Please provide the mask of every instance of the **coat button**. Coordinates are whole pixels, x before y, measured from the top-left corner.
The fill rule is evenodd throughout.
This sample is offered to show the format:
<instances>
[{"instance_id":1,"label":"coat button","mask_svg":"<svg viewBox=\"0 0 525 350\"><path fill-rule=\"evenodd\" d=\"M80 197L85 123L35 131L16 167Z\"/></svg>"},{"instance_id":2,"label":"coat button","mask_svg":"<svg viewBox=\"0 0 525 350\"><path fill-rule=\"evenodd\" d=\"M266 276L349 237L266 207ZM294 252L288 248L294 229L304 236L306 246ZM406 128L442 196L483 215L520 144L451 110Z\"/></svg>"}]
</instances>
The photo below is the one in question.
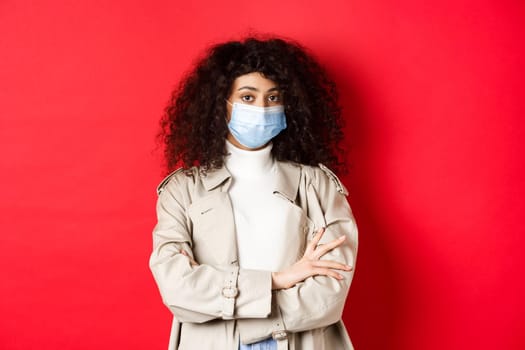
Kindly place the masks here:
<instances>
[{"instance_id":1,"label":"coat button","mask_svg":"<svg viewBox=\"0 0 525 350\"><path fill-rule=\"evenodd\" d=\"M277 341L286 339L287 338L287 334L286 331L282 330L280 330L272 332L272 338Z\"/></svg>"}]
</instances>

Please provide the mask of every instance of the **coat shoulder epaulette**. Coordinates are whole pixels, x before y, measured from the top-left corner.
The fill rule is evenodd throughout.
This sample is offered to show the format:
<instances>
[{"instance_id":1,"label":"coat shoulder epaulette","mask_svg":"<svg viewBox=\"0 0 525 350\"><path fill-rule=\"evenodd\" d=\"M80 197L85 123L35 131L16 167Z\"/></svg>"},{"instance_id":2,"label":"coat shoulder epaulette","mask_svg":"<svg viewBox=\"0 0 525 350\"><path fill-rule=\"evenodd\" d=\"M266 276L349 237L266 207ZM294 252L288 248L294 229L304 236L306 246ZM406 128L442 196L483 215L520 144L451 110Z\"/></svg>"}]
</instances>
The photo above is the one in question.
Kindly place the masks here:
<instances>
[{"instance_id":1,"label":"coat shoulder epaulette","mask_svg":"<svg viewBox=\"0 0 525 350\"><path fill-rule=\"evenodd\" d=\"M349 193L345 186L344 186L340 180L329 168L324 165L320 163L319 162L319 167L334 183L338 192L346 196L348 196Z\"/></svg>"},{"instance_id":2,"label":"coat shoulder epaulette","mask_svg":"<svg viewBox=\"0 0 525 350\"><path fill-rule=\"evenodd\" d=\"M160 195L169 181L177 174L183 171L185 169L181 167L172 172L165 177L156 188L157 195Z\"/></svg>"}]
</instances>

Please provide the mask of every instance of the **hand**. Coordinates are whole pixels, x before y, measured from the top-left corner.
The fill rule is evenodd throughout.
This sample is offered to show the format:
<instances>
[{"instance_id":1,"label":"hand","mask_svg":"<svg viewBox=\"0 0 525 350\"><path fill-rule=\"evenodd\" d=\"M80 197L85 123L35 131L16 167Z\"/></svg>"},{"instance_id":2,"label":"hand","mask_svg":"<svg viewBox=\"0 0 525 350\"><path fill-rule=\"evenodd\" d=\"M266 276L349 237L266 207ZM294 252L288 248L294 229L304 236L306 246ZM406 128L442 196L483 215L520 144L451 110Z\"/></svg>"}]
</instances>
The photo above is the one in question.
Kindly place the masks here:
<instances>
[{"instance_id":1,"label":"hand","mask_svg":"<svg viewBox=\"0 0 525 350\"><path fill-rule=\"evenodd\" d=\"M312 276L321 275L329 276L340 280L344 277L335 270L351 271L353 267L334 261L324 260L320 260L321 257L330 251L341 245L345 242L346 236L342 236L326 244L318 246L317 245L326 229L321 228L307 246L303 257L293 265L282 271L278 272L272 272L272 289L284 289L293 287L296 284L303 281L307 278Z\"/></svg>"},{"instance_id":2,"label":"hand","mask_svg":"<svg viewBox=\"0 0 525 350\"><path fill-rule=\"evenodd\" d=\"M188 258L191 266L194 267L199 265L186 251L181 249L180 253Z\"/></svg>"}]
</instances>

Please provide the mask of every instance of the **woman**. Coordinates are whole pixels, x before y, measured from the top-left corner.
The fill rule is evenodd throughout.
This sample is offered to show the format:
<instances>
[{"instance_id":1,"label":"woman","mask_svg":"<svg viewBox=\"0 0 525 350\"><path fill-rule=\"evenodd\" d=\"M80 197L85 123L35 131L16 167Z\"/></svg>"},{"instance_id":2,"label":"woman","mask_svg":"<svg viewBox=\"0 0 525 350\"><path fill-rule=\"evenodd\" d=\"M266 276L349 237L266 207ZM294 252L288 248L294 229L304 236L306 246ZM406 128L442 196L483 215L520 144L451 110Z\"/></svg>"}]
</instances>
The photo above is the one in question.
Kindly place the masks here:
<instances>
[{"instance_id":1,"label":"woman","mask_svg":"<svg viewBox=\"0 0 525 350\"><path fill-rule=\"evenodd\" d=\"M150 265L164 302L174 315L169 348L180 349L353 349L341 319L344 304L352 279L357 250L357 228L346 199L347 191L335 175L325 165L340 170L338 142L342 139L340 112L334 85L321 68L299 45L276 38L266 39L250 38L214 46L186 77L174 93L162 121L162 136L168 168L182 167L165 178L158 188L157 223L153 232L154 244Z\"/></svg>"}]
</instances>

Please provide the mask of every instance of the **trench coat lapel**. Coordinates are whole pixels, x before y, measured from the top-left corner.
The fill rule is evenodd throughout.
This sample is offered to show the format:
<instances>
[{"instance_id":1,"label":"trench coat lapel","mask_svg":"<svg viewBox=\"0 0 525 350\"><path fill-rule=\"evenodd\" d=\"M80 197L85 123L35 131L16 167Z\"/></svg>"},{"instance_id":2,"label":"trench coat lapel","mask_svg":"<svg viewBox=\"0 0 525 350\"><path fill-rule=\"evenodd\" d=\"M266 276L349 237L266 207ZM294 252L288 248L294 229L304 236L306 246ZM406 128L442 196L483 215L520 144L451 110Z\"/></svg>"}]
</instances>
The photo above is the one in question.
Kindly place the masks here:
<instances>
[{"instance_id":1,"label":"trench coat lapel","mask_svg":"<svg viewBox=\"0 0 525 350\"><path fill-rule=\"evenodd\" d=\"M237 244L233 211L230 198L227 192L231 184L232 180L231 173L224 167L204 173L200 171L198 175L206 194L200 196L198 201L194 202L191 209L191 215L198 218L194 223L194 233L199 232L205 236L204 244L208 247L208 251L212 253L215 263L222 265L238 265L238 259Z\"/></svg>"},{"instance_id":2,"label":"trench coat lapel","mask_svg":"<svg viewBox=\"0 0 525 350\"><path fill-rule=\"evenodd\" d=\"M297 165L292 163L286 162L276 162L277 176L277 181L274 193L279 193L291 202L295 202L297 195L300 182L301 174L301 168Z\"/></svg>"}]
</instances>

